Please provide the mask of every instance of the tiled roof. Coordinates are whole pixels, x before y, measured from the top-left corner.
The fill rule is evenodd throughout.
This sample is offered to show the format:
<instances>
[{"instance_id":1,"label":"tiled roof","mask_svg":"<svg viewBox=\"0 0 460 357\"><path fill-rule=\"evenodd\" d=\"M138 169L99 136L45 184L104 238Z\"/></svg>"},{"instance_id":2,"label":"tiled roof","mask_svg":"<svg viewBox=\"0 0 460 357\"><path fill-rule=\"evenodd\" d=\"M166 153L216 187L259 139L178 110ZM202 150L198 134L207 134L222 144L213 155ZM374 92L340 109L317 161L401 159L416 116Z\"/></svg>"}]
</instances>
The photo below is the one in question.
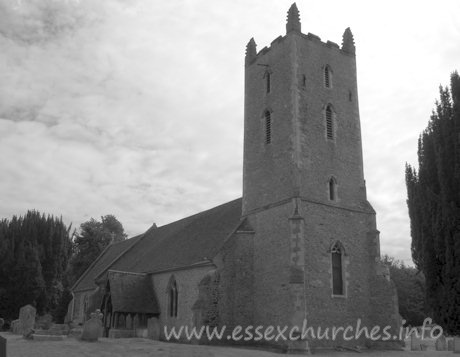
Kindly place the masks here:
<instances>
[{"instance_id":1,"label":"tiled roof","mask_svg":"<svg viewBox=\"0 0 460 357\"><path fill-rule=\"evenodd\" d=\"M242 199L237 199L203 212L146 232L143 239L114 263L111 269L119 271L140 272L151 272L187 266L213 258L227 238L240 224Z\"/></svg>"},{"instance_id":2,"label":"tiled roof","mask_svg":"<svg viewBox=\"0 0 460 357\"><path fill-rule=\"evenodd\" d=\"M110 286L110 290L113 312L142 313L148 313L159 314L159 309L158 304L152 285L151 279L146 274L134 274L119 272L115 272L109 271L108 278Z\"/></svg>"},{"instance_id":3,"label":"tiled roof","mask_svg":"<svg viewBox=\"0 0 460 357\"><path fill-rule=\"evenodd\" d=\"M73 287L72 291L91 289L96 287L94 279L109 270L140 273L146 273L188 266L197 263L213 258L227 238L240 224L242 199L240 198L194 215L160 227L152 227L143 234L125 241L110 245L97 259L93 265L82 276Z\"/></svg>"},{"instance_id":4,"label":"tiled roof","mask_svg":"<svg viewBox=\"0 0 460 357\"><path fill-rule=\"evenodd\" d=\"M73 285L72 291L76 291L87 290L97 288L94 282L94 278L108 269L115 260L121 256L121 254L138 242L142 235L140 235L129 239L109 245L98 257L94 262L82 275L77 282Z\"/></svg>"}]
</instances>

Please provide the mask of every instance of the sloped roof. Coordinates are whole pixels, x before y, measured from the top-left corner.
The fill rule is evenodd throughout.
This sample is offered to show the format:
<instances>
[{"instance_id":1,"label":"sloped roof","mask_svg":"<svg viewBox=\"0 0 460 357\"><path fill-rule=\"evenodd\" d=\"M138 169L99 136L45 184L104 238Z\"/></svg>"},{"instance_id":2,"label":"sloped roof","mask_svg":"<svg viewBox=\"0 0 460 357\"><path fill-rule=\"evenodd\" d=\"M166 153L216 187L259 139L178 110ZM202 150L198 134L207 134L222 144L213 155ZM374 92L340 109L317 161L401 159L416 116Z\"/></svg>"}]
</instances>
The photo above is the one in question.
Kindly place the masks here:
<instances>
[{"instance_id":1,"label":"sloped roof","mask_svg":"<svg viewBox=\"0 0 460 357\"><path fill-rule=\"evenodd\" d=\"M109 246L86 271L72 289L74 291L91 289L96 287L94 280L109 270L140 273L145 273L187 266L213 258L227 238L240 224L242 200L239 198L208 210L160 227L152 227L141 235Z\"/></svg>"},{"instance_id":2,"label":"sloped roof","mask_svg":"<svg viewBox=\"0 0 460 357\"><path fill-rule=\"evenodd\" d=\"M136 274L121 272L115 272L109 271L108 276L113 312L144 313L151 313L155 314L159 313L158 303L153 289L151 279L145 274Z\"/></svg>"},{"instance_id":3,"label":"sloped roof","mask_svg":"<svg viewBox=\"0 0 460 357\"><path fill-rule=\"evenodd\" d=\"M87 290L97 288L94 282L94 278L98 275L101 274L108 269L115 260L120 257L122 253L126 251L142 238L142 235L140 235L129 239L115 243L109 245L98 257L91 265L82 275L77 281L72 288L72 291L76 291Z\"/></svg>"},{"instance_id":4,"label":"sloped roof","mask_svg":"<svg viewBox=\"0 0 460 357\"><path fill-rule=\"evenodd\" d=\"M214 257L229 235L233 233L240 223L242 202L240 198L211 209L155 229L151 229L145 233L143 239L112 265L113 270L145 273L192 265Z\"/></svg>"}]
</instances>

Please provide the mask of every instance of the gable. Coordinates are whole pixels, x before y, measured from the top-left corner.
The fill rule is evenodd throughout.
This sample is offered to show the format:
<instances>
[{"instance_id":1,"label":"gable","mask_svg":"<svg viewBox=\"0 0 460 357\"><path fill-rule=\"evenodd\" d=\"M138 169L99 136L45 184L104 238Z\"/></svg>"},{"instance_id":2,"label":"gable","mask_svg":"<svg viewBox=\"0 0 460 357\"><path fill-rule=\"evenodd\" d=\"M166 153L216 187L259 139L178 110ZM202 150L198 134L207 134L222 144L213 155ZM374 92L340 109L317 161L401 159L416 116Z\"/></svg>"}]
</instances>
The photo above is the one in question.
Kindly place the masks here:
<instances>
[{"instance_id":1,"label":"gable","mask_svg":"<svg viewBox=\"0 0 460 357\"><path fill-rule=\"evenodd\" d=\"M240 198L161 227L152 227L143 234L127 240L109 245L73 286L72 291L92 290L96 288L95 280L109 270L140 273L146 273L188 266L211 259L215 256L225 241L235 230L240 225L242 200Z\"/></svg>"}]
</instances>

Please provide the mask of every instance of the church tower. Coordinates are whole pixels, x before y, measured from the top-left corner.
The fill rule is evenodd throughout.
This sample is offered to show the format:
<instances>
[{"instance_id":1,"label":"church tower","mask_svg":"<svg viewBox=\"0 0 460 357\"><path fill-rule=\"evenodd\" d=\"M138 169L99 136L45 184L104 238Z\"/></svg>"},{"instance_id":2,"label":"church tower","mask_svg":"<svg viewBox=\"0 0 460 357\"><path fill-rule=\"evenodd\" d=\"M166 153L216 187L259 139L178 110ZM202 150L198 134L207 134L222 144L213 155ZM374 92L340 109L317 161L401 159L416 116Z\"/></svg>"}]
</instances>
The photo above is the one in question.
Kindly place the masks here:
<instances>
[{"instance_id":1,"label":"church tower","mask_svg":"<svg viewBox=\"0 0 460 357\"><path fill-rule=\"evenodd\" d=\"M298 10L295 4L289 9L286 36L275 39L269 48L265 47L256 55L256 43L252 38L247 45L245 64L245 131L243 187L243 214L295 197L304 197L313 201L339 206L356 208L367 206L365 188L356 74L355 46L350 28L344 31L342 47L330 41L323 43L320 38L312 34L302 35Z\"/></svg>"},{"instance_id":2,"label":"church tower","mask_svg":"<svg viewBox=\"0 0 460 357\"><path fill-rule=\"evenodd\" d=\"M394 286L380 263L379 234L376 228L375 212L367 200L364 174L357 84L355 46L352 31L348 28L344 31L341 46L331 41L323 42L317 35L302 33L299 13L295 2L288 11L286 33L258 52L253 37L247 45L245 59L244 150L242 216L252 232L253 260L253 314L251 322L255 325L301 326L307 320L309 326L322 327L355 325L359 318L365 326L390 325L396 330L399 319ZM286 342L289 348L308 349L312 346L355 345L368 343L362 340L318 340L309 336L306 341Z\"/></svg>"}]
</instances>

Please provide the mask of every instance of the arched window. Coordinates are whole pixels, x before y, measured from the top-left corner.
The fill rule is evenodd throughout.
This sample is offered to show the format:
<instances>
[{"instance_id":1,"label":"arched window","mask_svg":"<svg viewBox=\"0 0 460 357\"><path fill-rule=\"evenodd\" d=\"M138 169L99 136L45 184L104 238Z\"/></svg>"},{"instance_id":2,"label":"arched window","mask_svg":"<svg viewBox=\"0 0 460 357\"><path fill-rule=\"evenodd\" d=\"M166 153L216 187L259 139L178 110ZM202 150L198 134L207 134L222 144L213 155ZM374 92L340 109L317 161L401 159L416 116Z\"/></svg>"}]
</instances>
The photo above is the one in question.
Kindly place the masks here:
<instances>
[{"instance_id":1,"label":"arched window","mask_svg":"<svg viewBox=\"0 0 460 357\"><path fill-rule=\"evenodd\" d=\"M307 81L305 73L302 77L302 88L306 88L306 83Z\"/></svg>"},{"instance_id":2,"label":"arched window","mask_svg":"<svg viewBox=\"0 0 460 357\"><path fill-rule=\"evenodd\" d=\"M266 110L264 114L265 122L265 142L266 144L270 144L271 142L271 115L270 111Z\"/></svg>"},{"instance_id":3,"label":"arched window","mask_svg":"<svg viewBox=\"0 0 460 357\"><path fill-rule=\"evenodd\" d=\"M333 111L331 105L327 105L325 112L326 122L326 134L327 138L333 140L334 138L334 128L333 115Z\"/></svg>"},{"instance_id":4,"label":"arched window","mask_svg":"<svg viewBox=\"0 0 460 357\"><path fill-rule=\"evenodd\" d=\"M177 317L178 313L178 293L177 284L175 279L173 275L169 281L168 288L168 315L171 317Z\"/></svg>"},{"instance_id":5,"label":"arched window","mask_svg":"<svg viewBox=\"0 0 460 357\"><path fill-rule=\"evenodd\" d=\"M343 248L338 241L331 249L332 274L332 295L344 295L343 272Z\"/></svg>"},{"instance_id":6,"label":"arched window","mask_svg":"<svg viewBox=\"0 0 460 357\"><path fill-rule=\"evenodd\" d=\"M331 177L328 184L329 192L329 200L334 201L337 199L337 183L334 177Z\"/></svg>"},{"instance_id":7,"label":"arched window","mask_svg":"<svg viewBox=\"0 0 460 357\"><path fill-rule=\"evenodd\" d=\"M331 70L329 66L327 64L324 69L324 84L326 88L331 88L332 86Z\"/></svg>"}]
</instances>

